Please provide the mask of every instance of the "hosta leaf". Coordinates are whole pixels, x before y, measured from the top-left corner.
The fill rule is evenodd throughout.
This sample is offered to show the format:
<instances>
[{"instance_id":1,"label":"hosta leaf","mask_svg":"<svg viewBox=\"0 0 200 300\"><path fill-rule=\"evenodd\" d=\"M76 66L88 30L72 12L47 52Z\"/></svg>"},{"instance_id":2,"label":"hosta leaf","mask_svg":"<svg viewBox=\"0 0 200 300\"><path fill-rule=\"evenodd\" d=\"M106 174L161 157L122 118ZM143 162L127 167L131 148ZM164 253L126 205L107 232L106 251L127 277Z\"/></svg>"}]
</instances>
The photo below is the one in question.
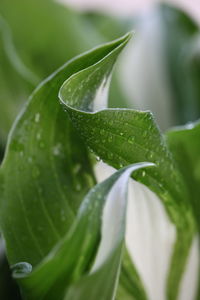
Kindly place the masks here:
<instances>
[{"instance_id":1,"label":"hosta leaf","mask_svg":"<svg viewBox=\"0 0 200 300\"><path fill-rule=\"evenodd\" d=\"M116 299L124 299L128 300L130 299L147 300L148 298L144 287L140 277L135 267L132 263L131 259L130 259L128 251L126 250L124 254L122 267L121 268L120 279L120 283Z\"/></svg>"},{"instance_id":2,"label":"hosta leaf","mask_svg":"<svg viewBox=\"0 0 200 300\"><path fill-rule=\"evenodd\" d=\"M91 161L84 145L78 137L58 100L58 91L64 80L74 73L95 63L115 48L120 52L127 42L128 36L97 49L68 63L40 85L31 97L28 104L17 121L11 133L4 161L1 167L0 180L1 201L0 206L0 219L1 227L6 243L8 259L11 264L25 261L35 267L49 252L56 243L64 236L74 220L78 208L85 194L95 183Z\"/></svg>"},{"instance_id":3,"label":"hosta leaf","mask_svg":"<svg viewBox=\"0 0 200 300\"><path fill-rule=\"evenodd\" d=\"M195 22L190 13L174 7L178 4L174 1L171 1L172 7L164 4L155 5L153 9L149 10L145 16L140 16L135 20L134 29L137 32L135 41L127 52L120 69L120 77L128 97L130 105L134 103L135 107L142 109L149 109L153 112L160 127L165 130L171 126L183 124L189 121L195 121L200 116L200 84L199 80L200 76L200 39L199 22Z\"/></svg>"},{"instance_id":4,"label":"hosta leaf","mask_svg":"<svg viewBox=\"0 0 200 300\"><path fill-rule=\"evenodd\" d=\"M176 111L176 115L178 119L178 124L184 124L189 121L193 121L200 117L200 91L199 87L200 65L200 58L199 60L200 50L199 46L200 34L199 25L187 14L180 10L166 5L161 5L160 11L163 24L163 29L164 47L166 59L166 64L171 91Z\"/></svg>"},{"instance_id":5,"label":"hosta leaf","mask_svg":"<svg viewBox=\"0 0 200 300\"><path fill-rule=\"evenodd\" d=\"M4 18L0 18L0 60L1 64L0 77L0 100L1 106L0 129L0 135L1 143L5 144L8 132L14 120L22 105L39 82L65 62L65 61L103 41L96 30L88 26L84 16L59 4L51 0L31 0L27 1L23 0L16 1L8 0L2 0L0 3L0 15ZM73 33L70 29L73 28Z\"/></svg>"},{"instance_id":6,"label":"hosta leaf","mask_svg":"<svg viewBox=\"0 0 200 300\"><path fill-rule=\"evenodd\" d=\"M199 151L200 147L200 122L198 121L195 123L190 123L185 126L175 128L171 130L166 133L167 140L171 151L176 159L176 160L183 175L186 183L190 191L190 195L191 195L190 199L194 212L196 216L197 223L200 231L200 205L199 201L200 185L200 155ZM184 160L184 164L182 163Z\"/></svg>"},{"instance_id":7,"label":"hosta leaf","mask_svg":"<svg viewBox=\"0 0 200 300\"><path fill-rule=\"evenodd\" d=\"M116 286L118 279L124 239L125 229L126 205L127 184L130 174L137 169L153 165L146 163L142 163L120 170L102 183L94 187L85 198L79 210L77 218L66 236L49 254L31 274L22 271L29 270L24 262L21 272L19 269L21 264L17 264L14 268L14 275L18 280L23 289L24 294L26 299L84 299L87 295L87 299L97 299L100 293L102 299L113 299L116 290Z\"/></svg>"},{"instance_id":8,"label":"hosta leaf","mask_svg":"<svg viewBox=\"0 0 200 300\"><path fill-rule=\"evenodd\" d=\"M0 98L2 113L0 120L0 132L2 143L5 143L8 131L22 104L27 98L37 84L66 61L78 54L100 43L106 42L109 39L107 35L100 34L100 29L95 22L89 22L90 18L86 15L73 10L55 1L49 0L28 0L19 0L14 2L11 0L2 0L0 3L0 14L4 18L0 18L0 43L1 47L0 54L1 67L0 74L0 92L1 90ZM121 90L115 79L112 99L118 100L117 104L124 101L123 95L119 96ZM118 35L126 32L125 25ZM117 29L113 31L112 37L115 38ZM116 19L115 23L120 27ZM104 18L109 21L111 18Z\"/></svg>"},{"instance_id":9,"label":"hosta leaf","mask_svg":"<svg viewBox=\"0 0 200 300\"><path fill-rule=\"evenodd\" d=\"M101 102L105 91L106 83L110 73L109 64L115 59L114 55L109 55L97 63L71 76L63 85L60 90L60 96L61 102L69 114L75 127L91 150L99 157L109 164L117 168L133 163L141 161L151 161L158 165L158 170L149 170L145 173L138 174L134 177L151 188L161 198L172 221L177 226L177 239L172 257L171 268L169 272L168 291L170 299L176 296L178 292L178 287L177 283L180 281L192 239L195 226L190 206L188 200L188 192L181 176L166 145L165 141L156 125L154 120L150 112L145 112L130 110L105 109L97 111L99 103L98 98L102 93ZM184 229L188 228L187 235Z\"/></svg>"},{"instance_id":10,"label":"hosta leaf","mask_svg":"<svg viewBox=\"0 0 200 300\"><path fill-rule=\"evenodd\" d=\"M190 199L198 227L199 234L200 232L200 205L199 201L200 185L200 156L199 152L200 146L200 122L198 121L195 123L190 123L185 126L175 128L171 130L166 133L167 140L170 148L184 177L185 181L188 186L191 195ZM200 281L199 283L199 289L197 299L199 299L200 295Z\"/></svg>"},{"instance_id":11,"label":"hosta leaf","mask_svg":"<svg viewBox=\"0 0 200 300\"><path fill-rule=\"evenodd\" d=\"M0 146L3 148L6 138L8 132L13 121L16 116L19 109L22 103L26 98L32 87L27 81L23 79L10 63L8 59L6 51L5 52L4 42L7 41L7 48L11 49L10 48L10 33L6 25L6 22L0 17L0 60L1 64L0 73L0 94L1 92L0 100L1 106L0 129ZM13 51L13 47L11 51Z\"/></svg>"},{"instance_id":12,"label":"hosta leaf","mask_svg":"<svg viewBox=\"0 0 200 300\"><path fill-rule=\"evenodd\" d=\"M0 215L1 228L6 242L8 256L10 263L27 262L17 265L19 271L31 271L30 264L34 271L21 282L23 289L31 297L54 297L58 286L62 287L62 295L64 295L64 286L67 286L66 278L70 273L73 280L78 280L79 274L89 268L85 259L81 260L72 274L70 264L75 265L71 258L66 258L66 262L59 272L54 263L58 260L62 266L61 259L66 252L62 246L63 237L70 236L67 232L73 223L79 206L84 196L95 183L93 172L93 160L86 147L90 148L91 152L112 166L118 168L143 161L150 161L157 165L156 169L138 170L133 177L146 185L160 197L170 218L177 229L177 236L168 276L168 286L167 291L169 299L175 299L178 294L179 285L196 228L190 203L188 190L172 156L150 112L146 112L124 109L101 109L106 106L107 87L114 64L119 54L130 39L130 33L120 39L97 48L69 62L42 83L31 96L28 104L17 121L11 132L5 157L0 174L1 192ZM99 273L82 279L73 283L67 291L66 299L80 299L90 285L98 284L91 293L91 300L101 288L101 293L107 295L113 294L112 283L107 286L111 288L102 290L102 281L110 268L110 262L99 269ZM145 295L137 273L133 269L125 267L129 275L134 277L140 295L138 299L144 299ZM120 250L116 249L112 257L113 274L117 274L115 260L119 263ZM73 253L73 243L68 241L66 248ZM55 273L48 285L46 274ZM50 251L55 246L58 251L53 258ZM45 278L44 283L36 288L39 278ZM61 100L62 106L58 103L58 92ZM73 234L74 241L77 242Z\"/></svg>"},{"instance_id":13,"label":"hosta leaf","mask_svg":"<svg viewBox=\"0 0 200 300\"><path fill-rule=\"evenodd\" d=\"M93 27L88 27L82 15L52 0L45 0L41 1L37 0L29 0L28 2L24 0L20 0L16 3L11 0L1 0L0 7L1 14L7 23L12 34L13 43L19 56L27 67L30 70L40 78L38 79L43 79L67 60L65 59L69 59L99 42L98 36L92 28ZM90 32L91 36L85 34L86 30ZM71 28L73 28L73 32L72 34Z\"/></svg>"}]
</instances>

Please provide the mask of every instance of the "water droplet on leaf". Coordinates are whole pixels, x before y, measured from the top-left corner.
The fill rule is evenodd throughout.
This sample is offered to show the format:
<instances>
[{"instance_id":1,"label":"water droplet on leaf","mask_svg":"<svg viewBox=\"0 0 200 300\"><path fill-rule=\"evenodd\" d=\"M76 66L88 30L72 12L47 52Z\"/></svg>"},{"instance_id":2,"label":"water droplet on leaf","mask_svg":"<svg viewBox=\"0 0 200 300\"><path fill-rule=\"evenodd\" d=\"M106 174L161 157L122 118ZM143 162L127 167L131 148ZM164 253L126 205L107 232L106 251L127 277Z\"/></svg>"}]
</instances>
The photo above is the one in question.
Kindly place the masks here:
<instances>
[{"instance_id":1,"label":"water droplet on leaf","mask_svg":"<svg viewBox=\"0 0 200 300\"><path fill-rule=\"evenodd\" d=\"M60 143L56 145L53 147L53 153L55 156L59 156L61 153L61 144Z\"/></svg>"},{"instance_id":2,"label":"water droplet on leaf","mask_svg":"<svg viewBox=\"0 0 200 300\"><path fill-rule=\"evenodd\" d=\"M38 140L42 139L41 138L41 134L39 133L37 133L36 138Z\"/></svg>"},{"instance_id":3,"label":"water droplet on leaf","mask_svg":"<svg viewBox=\"0 0 200 300\"><path fill-rule=\"evenodd\" d=\"M33 158L31 157L32 156L28 157L28 162L31 163L33 162Z\"/></svg>"},{"instance_id":4,"label":"water droplet on leaf","mask_svg":"<svg viewBox=\"0 0 200 300\"><path fill-rule=\"evenodd\" d=\"M40 120L40 115L41 114L37 113L35 115L35 121L37 124Z\"/></svg>"},{"instance_id":5,"label":"water droplet on leaf","mask_svg":"<svg viewBox=\"0 0 200 300\"><path fill-rule=\"evenodd\" d=\"M81 186L80 183L77 183L75 187L76 191L80 191L81 190Z\"/></svg>"},{"instance_id":6,"label":"water droplet on leaf","mask_svg":"<svg viewBox=\"0 0 200 300\"><path fill-rule=\"evenodd\" d=\"M146 173L146 171L142 171L142 177L145 177Z\"/></svg>"},{"instance_id":7,"label":"water droplet on leaf","mask_svg":"<svg viewBox=\"0 0 200 300\"><path fill-rule=\"evenodd\" d=\"M134 144L134 142L135 138L133 136L128 138L128 143L130 144Z\"/></svg>"},{"instance_id":8,"label":"water droplet on leaf","mask_svg":"<svg viewBox=\"0 0 200 300\"><path fill-rule=\"evenodd\" d=\"M22 158L24 154L24 153L25 152L21 151L19 153Z\"/></svg>"}]
</instances>

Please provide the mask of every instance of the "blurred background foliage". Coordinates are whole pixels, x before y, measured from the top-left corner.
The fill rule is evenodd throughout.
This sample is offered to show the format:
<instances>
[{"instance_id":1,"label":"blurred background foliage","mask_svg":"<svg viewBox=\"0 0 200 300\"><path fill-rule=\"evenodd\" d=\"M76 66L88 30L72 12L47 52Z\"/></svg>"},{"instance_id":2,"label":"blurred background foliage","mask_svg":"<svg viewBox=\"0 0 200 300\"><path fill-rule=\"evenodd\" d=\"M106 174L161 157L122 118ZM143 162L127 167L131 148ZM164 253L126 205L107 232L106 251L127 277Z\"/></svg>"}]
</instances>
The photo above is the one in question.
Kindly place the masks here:
<instances>
[{"instance_id":1,"label":"blurred background foliage","mask_svg":"<svg viewBox=\"0 0 200 300\"><path fill-rule=\"evenodd\" d=\"M81 53L99 44L119 37L130 30L135 30L135 38L122 56L115 70L111 86L109 103L109 107L126 107L144 109L149 109L153 111L161 129L165 130L171 126L183 124L198 119L200 114L200 33L198 24L184 12L174 7L163 5L159 5L141 15L116 16L96 11L76 11L65 5L57 3L52 0L0 0L0 160L2 159L9 131L17 115L33 90L40 82L68 60ZM4 254L3 247L1 244L0 257L0 299L20 299L17 288L11 279L9 269Z\"/></svg>"}]
</instances>

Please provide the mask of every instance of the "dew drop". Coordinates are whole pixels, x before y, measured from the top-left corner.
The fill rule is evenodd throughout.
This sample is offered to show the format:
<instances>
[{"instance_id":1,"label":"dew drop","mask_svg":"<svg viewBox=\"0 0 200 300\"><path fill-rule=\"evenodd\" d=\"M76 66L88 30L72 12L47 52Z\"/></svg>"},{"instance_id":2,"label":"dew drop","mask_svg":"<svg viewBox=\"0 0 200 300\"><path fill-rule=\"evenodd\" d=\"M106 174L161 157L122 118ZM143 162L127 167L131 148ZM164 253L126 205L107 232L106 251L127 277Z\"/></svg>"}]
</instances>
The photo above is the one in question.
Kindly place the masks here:
<instances>
[{"instance_id":1,"label":"dew drop","mask_svg":"<svg viewBox=\"0 0 200 300\"><path fill-rule=\"evenodd\" d=\"M22 151L20 151L19 154L22 158L24 154L24 152Z\"/></svg>"},{"instance_id":2,"label":"dew drop","mask_svg":"<svg viewBox=\"0 0 200 300\"><path fill-rule=\"evenodd\" d=\"M41 134L39 133L37 133L36 138L38 140L42 139L41 138Z\"/></svg>"},{"instance_id":3,"label":"dew drop","mask_svg":"<svg viewBox=\"0 0 200 300\"><path fill-rule=\"evenodd\" d=\"M128 138L128 143L130 144L134 144L134 142L135 138L133 136Z\"/></svg>"},{"instance_id":4,"label":"dew drop","mask_svg":"<svg viewBox=\"0 0 200 300\"><path fill-rule=\"evenodd\" d=\"M160 166L160 161L156 161L156 165L159 166Z\"/></svg>"},{"instance_id":5,"label":"dew drop","mask_svg":"<svg viewBox=\"0 0 200 300\"><path fill-rule=\"evenodd\" d=\"M149 156L150 161L153 157L153 155L152 151L149 155Z\"/></svg>"},{"instance_id":6,"label":"dew drop","mask_svg":"<svg viewBox=\"0 0 200 300\"><path fill-rule=\"evenodd\" d=\"M81 190L81 186L80 183L77 183L75 187L76 191L80 191Z\"/></svg>"},{"instance_id":7,"label":"dew drop","mask_svg":"<svg viewBox=\"0 0 200 300\"><path fill-rule=\"evenodd\" d=\"M40 115L41 114L37 113L35 115L35 121L37 124L40 120Z\"/></svg>"},{"instance_id":8,"label":"dew drop","mask_svg":"<svg viewBox=\"0 0 200 300\"><path fill-rule=\"evenodd\" d=\"M28 162L31 163L33 162L33 158L31 157L32 156L28 157Z\"/></svg>"},{"instance_id":9,"label":"dew drop","mask_svg":"<svg viewBox=\"0 0 200 300\"><path fill-rule=\"evenodd\" d=\"M94 152L92 148L88 147L89 150L92 154Z\"/></svg>"},{"instance_id":10,"label":"dew drop","mask_svg":"<svg viewBox=\"0 0 200 300\"><path fill-rule=\"evenodd\" d=\"M147 131L144 131L142 136L145 137L147 137L148 133Z\"/></svg>"},{"instance_id":11,"label":"dew drop","mask_svg":"<svg viewBox=\"0 0 200 300\"><path fill-rule=\"evenodd\" d=\"M61 144L60 143L56 145L53 147L53 152L54 156L59 156L61 153Z\"/></svg>"},{"instance_id":12,"label":"dew drop","mask_svg":"<svg viewBox=\"0 0 200 300\"><path fill-rule=\"evenodd\" d=\"M146 173L146 171L142 171L142 177L145 177Z\"/></svg>"}]
</instances>

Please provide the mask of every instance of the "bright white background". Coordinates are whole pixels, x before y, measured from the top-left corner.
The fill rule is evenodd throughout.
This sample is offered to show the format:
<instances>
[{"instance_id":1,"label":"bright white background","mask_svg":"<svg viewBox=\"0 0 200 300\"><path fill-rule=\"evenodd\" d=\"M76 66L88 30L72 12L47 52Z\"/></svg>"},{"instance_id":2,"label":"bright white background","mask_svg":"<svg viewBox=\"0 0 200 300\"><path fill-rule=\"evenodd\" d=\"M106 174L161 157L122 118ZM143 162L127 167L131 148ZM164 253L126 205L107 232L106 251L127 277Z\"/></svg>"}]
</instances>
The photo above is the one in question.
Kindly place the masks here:
<instances>
[{"instance_id":1,"label":"bright white background","mask_svg":"<svg viewBox=\"0 0 200 300\"><path fill-rule=\"evenodd\" d=\"M97 9L105 12L109 12L113 14L122 15L130 15L135 14L160 1L156 0L59 0L59 1L70 5L79 9L88 10ZM194 17L200 24L200 0L165 0L166 3L170 3L183 8Z\"/></svg>"}]
</instances>

